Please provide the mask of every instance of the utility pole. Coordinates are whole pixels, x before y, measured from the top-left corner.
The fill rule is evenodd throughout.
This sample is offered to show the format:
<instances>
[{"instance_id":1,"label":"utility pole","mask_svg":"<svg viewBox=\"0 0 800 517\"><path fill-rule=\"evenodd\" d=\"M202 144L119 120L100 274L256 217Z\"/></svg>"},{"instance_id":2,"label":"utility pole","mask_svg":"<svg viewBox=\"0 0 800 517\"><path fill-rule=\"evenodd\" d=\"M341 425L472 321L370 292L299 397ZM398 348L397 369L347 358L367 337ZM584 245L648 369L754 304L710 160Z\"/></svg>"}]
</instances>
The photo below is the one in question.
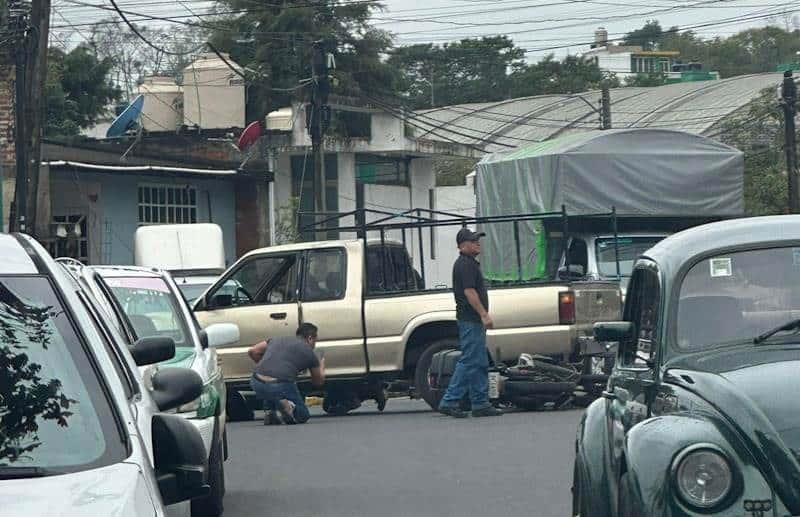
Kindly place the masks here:
<instances>
[{"instance_id":1,"label":"utility pole","mask_svg":"<svg viewBox=\"0 0 800 517\"><path fill-rule=\"evenodd\" d=\"M26 75L26 50L28 45L29 23L29 12L26 5L20 0L13 0L9 5L9 12L8 29L14 41L15 79L15 98L14 102L15 120L15 133L14 137L15 147L16 175L14 200L11 210L12 216L9 220L9 231L27 232L26 216L28 211L27 204L28 197L27 154L28 148L26 136L26 108L27 90L25 81Z\"/></svg>"},{"instance_id":2,"label":"utility pole","mask_svg":"<svg viewBox=\"0 0 800 517\"><path fill-rule=\"evenodd\" d=\"M789 213L796 213L800 212L800 201L798 197L797 162L797 151L795 121L797 97L797 88L793 78L792 70L785 71L781 91L781 102L784 113L785 139L785 146L788 188L788 209Z\"/></svg>"},{"instance_id":3,"label":"utility pole","mask_svg":"<svg viewBox=\"0 0 800 517\"><path fill-rule=\"evenodd\" d=\"M45 106L43 100L43 94L46 84L50 11L51 7L51 0L32 0L30 20L30 26L35 30L26 47L26 60L27 74L25 80L27 87L27 98L25 102L26 124L27 165L28 169L27 174L29 183L27 205L26 222L29 233L36 235L42 222L37 223L38 206L40 190L40 182L41 144L43 133L43 121L45 117Z\"/></svg>"},{"instance_id":4,"label":"utility pole","mask_svg":"<svg viewBox=\"0 0 800 517\"><path fill-rule=\"evenodd\" d=\"M326 199L326 181L324 163L324 135L330 123L330 109L328 102L331 86L329 74L329 64L332 64L332 56L326 52L324 42L320 40L313 43L312 69L312 88L311 101L307 108L307 123L312 142L312 152L314 159L314 174L315 212L322 213L327 212Z\"/></svg>"},{"instance_id":5,"label":"utility pole","mask_svg":"<svg viewBox=\"0 0 800 517\"><path fill-rule=\"evenodd\" d=\"M601 85L600 113L601 129L606 130L612 128L611 113L611 106L610 91L607 82L603 81Z\"/></svg>"}]
</instances>

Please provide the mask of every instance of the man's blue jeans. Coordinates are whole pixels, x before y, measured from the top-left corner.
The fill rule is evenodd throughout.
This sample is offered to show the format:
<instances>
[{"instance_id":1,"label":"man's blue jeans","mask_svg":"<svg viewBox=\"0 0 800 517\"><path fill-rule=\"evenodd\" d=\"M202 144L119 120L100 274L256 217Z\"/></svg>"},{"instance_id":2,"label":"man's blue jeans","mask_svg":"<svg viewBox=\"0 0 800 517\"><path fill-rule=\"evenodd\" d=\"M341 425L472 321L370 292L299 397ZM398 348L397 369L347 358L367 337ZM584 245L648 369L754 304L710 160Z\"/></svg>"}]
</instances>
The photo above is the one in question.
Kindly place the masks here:
<instances>
[{"instance_id":1,"label":"man's blue jeans","mask_svg":"<svg viewBox=\"0 0 800 517\"><path fill-rule=\"evenodd\" d=\"M458 321L460 357L445 394L440 403L440 408L450 408L457 407L465 395L469 393L471 405L473 411L485 408L490 406L488 395L488 372L489 362L486 344L486 330L482 323L467 321Z\"/></svg>"},{"instance_id":2,"label":"man's blue jeans","mask_svg":"<svg viewBox=\"0 0 800 517\"><path fill-rule=\"evenodd\" d=\"M305 404L305 399L301 394L296 384L291 382L273 382L267 383L262 381L254 375L251 378L251 386L257 397L263 401L265 411L278 411L280 407L278 402L282 399L289 400L295 404L293 416L297 423L303 423L307 422L310 416L309 411Z\"/></svg>"}]
</instances>

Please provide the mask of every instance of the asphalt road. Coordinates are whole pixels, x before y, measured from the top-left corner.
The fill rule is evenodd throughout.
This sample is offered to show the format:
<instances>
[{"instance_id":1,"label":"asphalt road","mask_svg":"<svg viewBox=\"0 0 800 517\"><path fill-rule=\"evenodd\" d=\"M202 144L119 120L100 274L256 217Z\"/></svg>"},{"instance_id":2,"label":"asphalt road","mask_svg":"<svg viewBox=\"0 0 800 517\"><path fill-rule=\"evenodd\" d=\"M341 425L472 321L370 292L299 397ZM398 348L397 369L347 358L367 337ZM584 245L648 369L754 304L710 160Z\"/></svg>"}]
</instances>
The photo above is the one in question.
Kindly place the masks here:
<instances>
[{"instance_id":1,"label":"asphalt road","mask_svg":"<svg viewBox=\"0 0 800 517\"><path fill-rule=\"evenodd\" d=\"M328 416L315 407L311 421L301 426L264 427L261 421L227 424L230 456L226 466L225 517L239 517L260 515L345 517L360 516L400 517L411 516L461 517L505 515L566 516L570 511L570 494L575 430L581 414L578 410L508 414L498 418L457 420L430 412L424 402L397 399L390 400L385 413L380 414L371 402L344 418Z\"/></svg>"}]
</instances>

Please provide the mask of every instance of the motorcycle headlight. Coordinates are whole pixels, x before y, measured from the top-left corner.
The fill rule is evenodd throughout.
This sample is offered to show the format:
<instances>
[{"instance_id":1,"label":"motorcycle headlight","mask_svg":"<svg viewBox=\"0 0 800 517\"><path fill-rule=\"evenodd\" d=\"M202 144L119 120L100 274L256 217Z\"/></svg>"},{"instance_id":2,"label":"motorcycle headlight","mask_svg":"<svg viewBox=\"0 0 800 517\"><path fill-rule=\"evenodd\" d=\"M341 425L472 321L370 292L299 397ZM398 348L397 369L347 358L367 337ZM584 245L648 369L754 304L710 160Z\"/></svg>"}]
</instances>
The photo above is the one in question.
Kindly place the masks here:
<instances>
[{"instance_id":1,"label":"motorcycle headlight","mask_svg":"<svg viewBox=\"0 0 800 517\"><path fill-rule=\"evenodd\" d=\"M734 482L733 471L728 459L722 452L711 446L707 447L700 446L688 449L677 457L673 466L673 474L676 487L681 498L689 505L701 509L708 509L713 508L723 503L732 490Z\"/></svg>"}]
</instances>

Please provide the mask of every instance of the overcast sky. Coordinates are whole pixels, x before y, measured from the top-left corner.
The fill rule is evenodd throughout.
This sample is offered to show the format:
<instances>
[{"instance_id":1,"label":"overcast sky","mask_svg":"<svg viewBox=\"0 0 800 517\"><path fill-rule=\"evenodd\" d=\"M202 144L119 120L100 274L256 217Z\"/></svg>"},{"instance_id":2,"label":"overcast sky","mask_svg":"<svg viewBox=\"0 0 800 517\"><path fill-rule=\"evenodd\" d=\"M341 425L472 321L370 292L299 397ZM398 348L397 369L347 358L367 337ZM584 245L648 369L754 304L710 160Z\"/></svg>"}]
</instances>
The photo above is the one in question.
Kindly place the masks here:
<instances>
[{"instance_id":1,"label":"overcast sky","mask_svg":"<svg viewBox=\"0 0 800 517\"><path fill-rule=\"evenodd\" d=\"M468 37L505 34L526 50L528 59L536 60L549 53L559 56L579 53L587 49L597 27L604 26L612 39L641 26L649 19L658 19L663 26L696 27L696 32L705 37L727 36L745 28L763 26L769 23L792 24L791 19L800 12L800 2L788 2L783 0L477 0L385 0L386 10L375 15L375 25L395 33L397 45L428 42L441 43ZM75 42L85 38L89 31L87 24L112 16L111 12L73 4L68 0L55 0L52 21L56 41ZM118 0L118 4L124 9L153 16L180 16L190 21L192 15L205 12L212 3L204 0ZM78 0L109 7L109 0Z\"/></svg>"}]
</instances>

